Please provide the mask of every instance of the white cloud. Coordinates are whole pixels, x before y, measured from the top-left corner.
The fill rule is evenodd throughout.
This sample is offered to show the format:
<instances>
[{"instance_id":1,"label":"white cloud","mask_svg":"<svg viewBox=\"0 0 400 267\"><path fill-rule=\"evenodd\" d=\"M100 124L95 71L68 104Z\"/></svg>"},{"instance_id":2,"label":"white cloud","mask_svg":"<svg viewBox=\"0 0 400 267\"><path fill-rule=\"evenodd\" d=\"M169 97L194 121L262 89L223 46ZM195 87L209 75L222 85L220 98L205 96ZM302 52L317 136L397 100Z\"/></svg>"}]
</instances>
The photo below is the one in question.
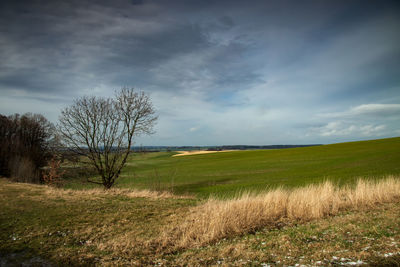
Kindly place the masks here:
<instances>
[{"instance_id":1,"label":"white cloud","mask_svg":"<svg viewBox=\"0 0 400 267\"><path fill-rule=\"evenodd\" d=\"M313 128L314 133L324 137L333 137L356 136L361 136L365 137L376 136L380 136L384 135L386 127L385 125L376 125L370 124L364 125L350 124L340 121L333 121L321 127Z\"/></svg>"},{"instance_id":2,"label":"white cloud","mask_svg":"<svg viewBox=\"0 0 400 267\"><path fill-rule=\"evenodd\" d=\"M364 104L355 107L351 109L349 113L354 115L371 114L376 115L380 115L395 114L400 115L400 104Z\"/></svg>"},{"instance_id":3,"label":"white cloud","mask_svg":"<svg viewBox=\"0 0 400 267\"><path fill-rule=\"evenodd\" d=\"M370 103L372 104L364 104L353 107L347 110L341 112L327 113L320 114L319 116L325 118L354 118L363 116L388 117L393 117L400 118L400 104L376 104Z\"/></svg>"},{"instance_id":4,"label":"white cloud","mask_svg":"<svg viewBox=\"0 0 400 267\"><path fill-rule=\"evenodd\" d=\"M400 104L385 104L369 103L352 107L340 112L321 113L314 118L321 125L319 126L309 127L308 132L306 135L310 137L314 136L318 136L324 139L339 140L354 140L366 138L375 138L397 136L400 129L400 124L395 122L400 121Z\"/></svg>"}]
</instances>

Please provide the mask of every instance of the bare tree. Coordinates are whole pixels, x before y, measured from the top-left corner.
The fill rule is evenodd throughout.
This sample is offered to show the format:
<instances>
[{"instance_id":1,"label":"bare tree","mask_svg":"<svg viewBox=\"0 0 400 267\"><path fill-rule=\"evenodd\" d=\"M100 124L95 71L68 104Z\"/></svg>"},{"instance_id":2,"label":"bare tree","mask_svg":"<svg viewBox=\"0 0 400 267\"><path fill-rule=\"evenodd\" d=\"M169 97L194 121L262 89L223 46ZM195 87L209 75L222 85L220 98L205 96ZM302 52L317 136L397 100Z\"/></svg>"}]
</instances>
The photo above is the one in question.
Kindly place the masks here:
<instances>
[{"instance_id":1,"label":"bare tree","mask_svg":"<svg viewBox=\"0 0 400 267\"><path fill-rule=\"evenodd\" d=\"M78 99L70 106L64 109L60 117L59 129L65 145L79 153L88 157L90 164L94 166L101 178L101 182L88 179L88 182L102 185L107 189L111 188L122 170L131 151L134 137L143 134L151 134L157 118L149 96L143 92L135 92L134 89L123 88L115 94L115 98L106 98L91 96Z\"/></svg>"}]
</instances>

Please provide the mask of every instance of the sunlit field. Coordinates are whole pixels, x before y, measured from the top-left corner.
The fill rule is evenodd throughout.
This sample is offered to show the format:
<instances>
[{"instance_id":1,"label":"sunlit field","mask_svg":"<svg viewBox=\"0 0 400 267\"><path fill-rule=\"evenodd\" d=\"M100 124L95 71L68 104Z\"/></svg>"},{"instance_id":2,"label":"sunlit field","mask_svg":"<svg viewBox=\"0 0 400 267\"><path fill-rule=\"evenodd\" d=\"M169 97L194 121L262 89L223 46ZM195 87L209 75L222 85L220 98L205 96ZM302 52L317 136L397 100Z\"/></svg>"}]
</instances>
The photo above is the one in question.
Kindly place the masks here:
<instances>
[{"instance_id":1,"label":"sunlit field","mask_svg":"<svg viewBox=\"0 0 400 267\"><path fill-rule=\"evenodd\" d=\"M241 151L174 157L175 152L136 153L131 156L128 163L116 185L118 187L168 191L178 194L192 194L203 197L211 195L226 196L233 196L242 191L263 191L268 188L280 186L287 187L296 187L328 180L332 181L336 184L354 183L359 177L368 178L378 178L393 174L400 174L400 138L390 138L378 140L344 143L302 148L271 150ZM67 176L67 188L82 188L92 185L82 184L81 180L69 180Z\"/></svg>"}]
</instances>

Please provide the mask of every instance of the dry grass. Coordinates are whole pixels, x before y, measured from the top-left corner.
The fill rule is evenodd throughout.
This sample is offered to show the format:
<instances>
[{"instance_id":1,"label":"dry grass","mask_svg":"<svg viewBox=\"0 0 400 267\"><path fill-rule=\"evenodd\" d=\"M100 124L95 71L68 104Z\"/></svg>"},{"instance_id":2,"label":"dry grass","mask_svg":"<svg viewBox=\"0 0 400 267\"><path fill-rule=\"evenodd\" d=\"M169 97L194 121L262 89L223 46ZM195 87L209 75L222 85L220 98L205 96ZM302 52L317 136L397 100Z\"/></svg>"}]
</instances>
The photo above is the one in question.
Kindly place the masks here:
<instances>
[{"instance_id":1,"label":"dry grass","mask_svg":"<svg viewBox=\"0 0 400 267\"><path fill-rule=\"evenodd\" d=\"M342 211L361 209L375 206L382 203L400 200L400 177L390 176L383 180L375 181L368 181L360 179L354 187L338 187L328 181L321 184L290 190L278 189L262 194L257 195L246 193L232 200L224 200L210 199L202 205L195 207L185 221L172 228L166 230L157 242L161 249L180 249L200 246L223 238L254 231L267 226L275 227L288 222L304 222L337 214Z\"/></svg>"},{"instance_id":2,"label":"dry grass","mask_svg":"<svg viewBox=\"0 0 400 267\"><path fill-rule=\"evenodd\" d=\"M141 190L131 189L123 189L117 188L106 190L98 188L99 189L78 190L64 189L60 189L51 187L47 187L46 192L47 195L56 197L61 196L59 197L71 196L75 197L80 196L88 196L93 197L100 196L98 197L109 196L118 196L116 195L124 196L132 198L150 198L155 199L172 198L177 199L188 198L192 198L189 196L185 196L175 195L170 192L166 191L154 191L145 189Z\"/></svg>"},{"instance_id":3,"label":"dry grass","mask_svg":"<svg viewBox=\"0 0 400 267\"><path fill-rule=\"evenodd\" d=\"M196 201L191 199L182 199L169 193L160 193L143 190L114 189L105 191L101 189L83 190L66 190L43 185L38 185L22 183L14 183L0 177L0 229L0 257L22 250L34 256L39 256L49 260L53 260L61 266L92 266L96 265L127 266L135 265L143 266L148 264L141 264L141 258L143 254L152 255L144 245L147 240L155 238L160 231L166 224L173 223L175 214L185 214Z\"/></svg>"},{"instance_id":4,"label":"dry grass","mask_svg":"<svg viewBox=\"0 0 400 267\"><path fill-rule=\"evenodd\" d=\"M206 246L181 251L175 254L173 259L166 262L165 266L341 266L360 261L364 262L363 266L400 266L400 204L395 202L382 204L372 208L349 212L343 212L338 215L315 220L305 223L285 226L279 229L266 227L252 234L247 234L225 239ZM385 265L384 262L392 263Z\"/></svg>"},{"instance_id":5,"label":"dry grass","mask_svg":"<svg viewBox=\"0 0 400 267\"><path fill-rule=\"evenodd\" d=\"M263 263L273 265L294 265L298 263L315 266L318 260L325 265L341 265L342 257L355 262L361 260L366 263L387 260L386 254L400 255L400 203L400 179L396 175L380 182L360 182L352 188L339 188L329 183L292 190L280 189L257 195L247 193L235 199L226 201L211 199L196 207L197 200L184 199L158 198L158 194L147 197L139 193L140 198L132 199L126 196L133 191L121 189L106 191L101 189L83 191L58 189L46 186L18 183L12 183L0 178L0 228L0 254L10 255L22 249L28 258L37 257L50 260L61 266L153 266L157 265L170 266L251 266L259 266ZM181 248L180 253L169 253ZM210 245L194 248L211 242ZM399 263L397 258L389 259Z\"/></svg>"},{"instance_id":6,"label":"dry grass","mask_svg":"<svg viewBox=\"0 0 400 267\"><path fill-rule=\"evenodd\" d=\"M173 193L166 191L156 191L145 189L141 190L133 189L128 189L114 188L107 190L102 189L104 188L77 190L57 188L51 186L30 184L30 191L39 191L43 193L46 197L51 198L71 199L84 198L92 198L108 196L124 196L132 198L141 198L162 199L167 198L180 199L184 199L193 198L192 196L184 195L174 195ZM26 188L26 183L21 183L7 182L1 185L11 188L20 189Z\"/></svg>"}]
</instances>

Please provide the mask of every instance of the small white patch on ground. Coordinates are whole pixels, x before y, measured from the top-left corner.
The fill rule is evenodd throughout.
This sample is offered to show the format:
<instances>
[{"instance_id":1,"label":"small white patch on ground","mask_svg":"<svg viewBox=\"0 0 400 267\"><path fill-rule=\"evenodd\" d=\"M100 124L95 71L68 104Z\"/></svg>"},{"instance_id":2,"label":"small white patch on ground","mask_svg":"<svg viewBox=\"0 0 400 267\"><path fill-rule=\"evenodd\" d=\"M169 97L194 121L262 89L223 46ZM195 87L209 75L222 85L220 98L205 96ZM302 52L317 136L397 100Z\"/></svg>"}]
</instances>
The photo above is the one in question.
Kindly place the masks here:
<instances>
[{"instance_id":1,"label":"small white patch on ground","mask_svg":"<svg viewBox=\"0 0 400 267\"><path fill-rule=\"evenodd\" d=\"M203 154L216 153L223 152L227 152L238 151L236 150L225 150L217 151L199 150L194 150L192 151L175 151L179 153L179 154L174 155L171 157L182 156L194 155Z\"/></svg>"}]
</instances>

